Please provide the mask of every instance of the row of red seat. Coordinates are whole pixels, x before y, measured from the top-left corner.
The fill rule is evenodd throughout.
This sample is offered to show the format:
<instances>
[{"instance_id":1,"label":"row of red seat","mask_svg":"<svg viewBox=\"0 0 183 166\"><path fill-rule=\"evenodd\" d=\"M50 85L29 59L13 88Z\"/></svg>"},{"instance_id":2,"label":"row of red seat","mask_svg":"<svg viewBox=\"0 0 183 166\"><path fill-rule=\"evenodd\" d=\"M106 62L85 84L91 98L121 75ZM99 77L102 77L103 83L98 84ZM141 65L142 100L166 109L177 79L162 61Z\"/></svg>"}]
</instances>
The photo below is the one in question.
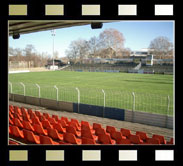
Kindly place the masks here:
<instances>
[{"instance_id":1,"label":"row of red seat","mask_svg":"<svg viewBox=\"0 0 183 166\"><path fill-rule=\"evenodd\" d=\"M88 121L81 121L81 124L77 119L73 119L69 120L67 117L63 117L59 118L56 114L51 116L47 113L42 114L39 110L33 111L29 108L28 110L23 107L19 108L20 107L9 105L9 112L10 134L21 138L26 140L26 141L38 144L80 144L173 144L173 138L168 143L163 136L158 135L154 135L150 139L145 132L137 131L135 135L131 133L131 131L127 129L122 128L118 132L115 127L111 126L106 126L106 129L102 128L101 124L95 123L91 126ZM46 139L48 141L42 141Z\"/></svg>"},{"instance_id":2,"label":"row of red seat","mask_svg":"<svg viewBox=\"0 0 183 166\"><path fill-rule=\"evenodd\" d=\"M19 145L21 144L17 142L12 140L9 140L9 144L12 145Z\"/></svg>"}]
</instances>

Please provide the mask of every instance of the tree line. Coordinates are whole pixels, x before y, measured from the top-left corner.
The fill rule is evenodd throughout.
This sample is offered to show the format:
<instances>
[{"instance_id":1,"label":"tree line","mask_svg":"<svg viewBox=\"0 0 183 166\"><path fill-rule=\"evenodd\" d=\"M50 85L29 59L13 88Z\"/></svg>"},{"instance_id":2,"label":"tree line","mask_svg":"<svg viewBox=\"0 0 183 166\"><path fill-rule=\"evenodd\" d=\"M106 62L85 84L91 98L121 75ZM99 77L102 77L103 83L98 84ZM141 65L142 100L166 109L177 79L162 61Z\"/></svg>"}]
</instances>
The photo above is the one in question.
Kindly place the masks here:
<instances>
[{"instance_id":1,"label":"tree line","mask_svg":"<svg viewBox=\"0 0 183 166\"><path fill-rule=\"evenodd\" d=\"M100 33L98 37L95 36L90 38L89 40L81 39L75 40L71 42L68 48L65 53L68 58L72 61L76 62L78 61L83 62L81 61L85 58L122 58L129 57L131 52L131 48L125 48L124 46L125 42L125 38L123 34L117 30L110 28L112 29L107 29ZM168 38L163 36L159 36L151 41L148 47L150 51L149 52L154 55L155 58L163 58L172 57L173 55L173 45L169 40ZM134 40L141 40L139 39L135 39L135 37L134 36Z\"/></svg>"},{"instance_id":2,"label":"tree line","mask_svg":"<svg viewBox=\"0 0 183 166\"><path fill-rule=\"evenodd\" d=\"M125 48L124 46L125 40L124 36L122 33L115 29L107 29L100 33L98 37L94 36L89 39L90 40L81 39L75 40L71 42L68 48L65 52L65 53L68 58L69 59L73 61L81 61L86 58L117 58L129 56L131 51L129 48Z\"/></svg>"},{"instance_id":3,"label":"tree line","mask_svg":"<svg viewBox=\"0 0 183 166\"><path fill-rule=\"evenodd\" d=\"M125 43L125 38L123 34L117 30L112 28L108 29L106 29L99 34L99 36L94 36L89 39L90 40L80 39L82 38L72 41L71 42L68 48L66 49L65 54L69 61L76 63L77 62L81 62L85 59L92 58L90 59L97 58L125 58L130 56L131 50L130 48L126 48L124 47ZM33 45L29 44L30 45L26 45L25 49L15 48L9 47L9 61L28 61L26 62L32 61L34 65L33 67L39 67L44 66L46 65L48 60L52 59L52 55L51 55L46 52L39 53L35 48ZM173 45L168 38L163 36L159 36L151 41L148 48L152 51L150 51L154 56L154 58L160 58L162 59L167 57L173 57ZM59 59L59 55L57 51L55 51L54 54L54 59ZM141 40L139 39L135 39L135 37L134 36L134 40Z\"/></svg>"},{"instance_id":4,"label":"tree line","mask_svg":"<svg viewBox=\"0 0 183 166\"><path fill-rule=\"evenodd\" d=\"M9 61L15 61L19 62L17 61L33 62L34 67L41 67L46 65L48 60L51 59L51 54L50 56L47 52L43 52L41 53L37 52L37 51L33 45L29 44L30 45L26 45L25 49L15 48L9 47ZM55 52L55 56L58 57L58 52Z\"/></svg>"}]
</instances>

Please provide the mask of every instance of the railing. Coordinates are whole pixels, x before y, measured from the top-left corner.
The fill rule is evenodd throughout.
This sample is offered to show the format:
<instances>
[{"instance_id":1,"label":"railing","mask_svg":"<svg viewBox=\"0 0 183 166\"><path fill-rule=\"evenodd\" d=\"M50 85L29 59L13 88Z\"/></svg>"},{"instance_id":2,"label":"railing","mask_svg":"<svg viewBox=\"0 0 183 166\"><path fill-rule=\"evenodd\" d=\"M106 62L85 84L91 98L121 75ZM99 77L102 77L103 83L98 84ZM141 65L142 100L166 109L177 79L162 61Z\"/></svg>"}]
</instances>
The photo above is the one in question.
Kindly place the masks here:
<instances>
[{"instance_id":1,"label":"railing","mask_svg":"<svg viewBox=\"0 0 183 166\"><path fill-rule=\"evenodd\" d=\"M111 107L125 109L136 111L140 111L144 112L155 113L166 115L173 116L173 96L156 94L148 93L130 92L118 90L104 89L74 87L70 87L57 85L52 86L50 85L37 84L18 82L20 83L14 82L9 82L9 93L35 97L42 98L51 99L59 101L63 101L70 102L85 104L101 106L107 107Z\"/></svg>"}]
</instances>

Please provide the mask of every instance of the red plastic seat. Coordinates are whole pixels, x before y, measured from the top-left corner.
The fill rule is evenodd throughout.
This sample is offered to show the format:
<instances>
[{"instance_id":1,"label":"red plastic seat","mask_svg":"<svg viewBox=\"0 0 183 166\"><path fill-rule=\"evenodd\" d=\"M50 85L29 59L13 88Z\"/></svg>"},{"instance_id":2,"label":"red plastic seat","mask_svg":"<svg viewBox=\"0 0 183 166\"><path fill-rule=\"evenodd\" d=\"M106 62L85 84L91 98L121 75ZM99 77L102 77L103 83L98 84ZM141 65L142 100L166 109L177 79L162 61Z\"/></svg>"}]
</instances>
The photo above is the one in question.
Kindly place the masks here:
<instances>
[{"instance_id":1,"label":"red plastic seat","mask_svg":"<svg viewBox=\"0 0 183 166\"><path fill-rule=\"evenodd\" d=\"M10 126L10 130L11 130L13 136L23 138L24 140L24 136L22 131L16 126Z\"/></svg>"},{"instance_id":2,"label":"red plastic seat","mask_svg":"<svg viewBox=\"0 0 183 166\"><path fill-rule=\"evenodd\" d=\"M12 145L20 145L20 144L14 141L10 140L9 139L9 144Z\"/></svg>"},{"instance_id":3,"label":"red plastic seat","mask_svg":"<svg viewBox=\"0 0 183 166\"><path fill-rule=\"evenodd\" d=\"M165 141L164 136L154 134L154 135L151 137L155 139L159 139L160 140L160 144L166 144L166 139Z\"/></svg>"},{"instance_id":4,"label":"red plastic seat","mask_svg":"<svg viewBox=\"0 0 183 166\"><path fill-rule=\"evenodd\" d=\"M23 129L24 136L27 141L32 143L39 144L40 144L40 137L36 135L31 131L30 131Z\"/></svg>"},{"instance_id":5,"label":"red plastic seat","mask_svg":"<svg viewBox=\"0 0 183 166\"><path fill-rule=\"evenodd\" d=\"M37 117L37 115L33 112L28 115L30 115L30 119L38 118Z\"/></svg>"},{"instance_id":6,"label":"red plastic seat","mask_svg":"<svg viewBox=\"0 0 183 166\"><path fill-rule=\"evenodd\" d=\"M32 110L32 109L29 108L27 111L29 115L34 112Z\"/></svg>"},{"instance_id":7,"label":"red plastic seat","mask_svg":"<svg viewBox=\"0 0 183 166\"><path fill-rule=\"evenodd\" d=\"M141 140L139 135L131 135L130 138L131 143L136 144L142 144L143 142L143 140Z\"/></svg>"},{"instance_id":8,"label":"red plastic seat","mask_svg":"<svg viewBox=\"0 0 183 166\"><path fill-rule=\"evenodd\" d=\"M167 144L175 144L172 142L174 142L173 138L171 138L170 141L167 141Z\"/></svg>"},{"instance_id":9,"label":"red plastic seat","mask_svg":"<svg viewBox=\"0 0 183 166\"><path fill-rule=\"evenodd\" d=\"M12 134L12 131L9 125L9 134Z\"/></svg>"},{"instance_id":10,"label":"red plastic seat","mask_svg":"<svg viewBox=\"0 0 183 166\"><path fill-rule=\"evenodd\" d=\"M23 125L18 118L13 118L12 120L15 126L17 126L21 128L23 128Z\"/></svg>"},{"instance_id":11,"label":"red plastic seat","mask_svg":"<svg viewBox=\"0 0 183 166\"><path fill-rule=\"evenodd\" d=\"M90 138L82 137L82 144L96 144L95 140Z\"/></svg>"},{"instance_id":12,"label":"red plastic seat","mask_svg":"<svg viewBox=\"0 0 183 166\"><path fill-rule=\"evenodd\" d=\"M59 144L63 144L72 145L72 144L67 142L61 141L59 141Z\"/></svg>"},{"instance_id":13,"label":"red plastic seat","mask_svg":"<svg viewBox=\"0 0 183 166\"><path fill-rule=\"evenodd\" d=\"M97 123L93 123L93 129L96 130L98 128L102 128L101 124Z\"/></svg>"},{"instance_id":14,"label":"red plastic seat","mask_svg":"<svg viewBox=\"0 0 183 166\"><path fill-rule=\"evenodd\" d=\"M131 134L132 135L130 130L128 129L121 128L121 130L120 130L122 134L122 135L127 136L125 137L130 138Z\"/></svg>"},{"instance_id":15,"label":"red plastic seat","mask_svg":"<svg viewBox=\"0 0 183 166\"><path fill-rule=\"evenodd\" d=\"M101 134L105 134L109 135L110 134L106 132L105 129L101 128L97 128L95 131L95 135L99 136L97 135Z\"/></svg>"},{"instance_id":16,"label":"red plastic seat","mask_svg":"<svg viewBox=\"0 0 183 166\"><path fill-rule=\"evenodd\" d=\"M66 120L60 120L57 122L61 124L63 128L65 128L69 125L64 121Z\"/></svg>"},{"instance_id":17,"label":"red plastic seat","mask_svg":"<svg viewBox=\"0 0 183 166\"><path fill-rule=\"evenodd\" d=\"M16 118L20 120L21 121L23 121L23 119L19 114L15 113L14 114L14 118Z\"/></svg>"},{"instance_id":18,"label":"red plastic seat","mask_svg":"<svg viewBox=\"0 0 183 166\"><path fill-rule=\"evenodd\" d=\"M42 116L41 112L37 110L36 109L35 113L38 117Z\"/></svg>"},{"instance_id":19,"label":"red plastic seat","mask_svg":"<svg viewBox=\"0 0 183 166\"><path fill-rule=\"evenodd\" d=\"M140 139L144 141L145 141L149 138L145 132L140 131L136 131L136 135L140 136Z\"/></svg>"},{"instance_id":20,"label":"red plastic seat","mask_svg":"<svg viewBox=\"0 0 183 166\"><path fill-rule=\"evenodd\" d=\"M28 112L28 110L27 112L25 108L21 108L22 112L22 116L28 116L29 119L30 117L30 116Z\"/></svg>"},{"instance_id":21,"label":"red plastic seat","mask_svg":"<svg viewBox=\"0 0 183 166\"><path fill-rule=\"evenodd\" d=\"M9 105L9 110L14 110L14 109L13 105Z\"/></svg>"},{"instance_id":22,"label":"red plastic seat","mask_svg":"<svg viewBox=\"0 0 183 166\"><path fill-rule=\"evenodd\" d=\"M90 130L92 134L95 134L95 130L90 128L88 125L82 124L81 126L81 130Z\"/></svg>"},{"instance_id":23,"label":"red plastic seat","mask_svg":"<svg viewBox=\"0 0 183 166\"><path fill-rule=\"evenodd\" d=\"M9 118L9 124L14 125L13 121Z\"/></svg>"},{"instance_id":24,"label":"red plastic seat","mask_svg":"<svg viewBox=\"0 0 183 166\"><path fill-rule=\"evenodd\" d=\"M46 136L40 135L40 143L42 144L46 144L59 145L59 143L52 140L50 137Z\"/></svg>"},{"instance_id":25,"label":"red plastic seat","mask_svg":"<svg viewBox=\"0 0 183 166\"><path fill-rule=\"evenodd\" d=\"M33 119L32 117L32 124L37 124L41 125L41 123L38 117L34 117Z\"/></svg>"},{"instance_id":26,"label":"red plastic seat","mask_svg":"<svg viewBox=\"0 0 183 166\"><path fill-rule=\"evenodd\" d=\"M99 134L98 137L98 142L102 144L116 144L116 141L112 140L109 135L105 134Z\"/></svg>"},{"instance_id":27,"label":"red plastic seat","mask_svg":"<svg viewBox=\"0 0 183 166\"><path fill-rule=\"evenodd\" d=\"M45 116L41 115L40 117L39 115L39 119L42 123L43 120L46 120Z\"/></svg>"},{"instance_id":28,"label":"red plastic seat","mask_svg":"<svg viewBox=\"0 0 183 166\"><path fill-rule=\"evenodd\" d=\"M54 125L53 123L53 128L57 130L57 131L61 133L65 133L66 132L66 128L63 128L61 124L59 123L55 123Z\"/></svg>"},{"instance_id":29,"label":"red plastic seat","mask_svg":"<svg viewBox=\"0 0 183 166\"><path fill-rule=\"evenodd\" d=\"M111 138L116 140L117 142L117 140L126 139L126 137L122 135L122 133L118 131L114 132L111 132L110 134Z\"/></svg>"},{"instance_id":30,"label":"red plastic seat","mask_svg":"<svg viewBox=\"0 0 183 166\"><path fill-rule=\"evenodd\" d=\"M143 144L160 144L160 140L155 138L148 138L146 142Z\"/></svg>"},{"instance_id":31,"label":"red plastic seat","mask_svg":"<svg viewBox=\"0 0 183 166\"><path fill-rule=\"evenodd\" d=\"M77 138L76 137L73 133L66 133L68 132L64 133L63 138L64 136L64 141L72 144L81 144L81 142L82 144L81 139Z\"/></svg>"},{"instance_id":32,"label":"red plastic seat","mask_svg":"<svg viewBox=\"0 0 183 166\"><path fill-rule=\"evenodd\" d=\"M77 131L81 131L81 127L78 126L76 122L72 121L74 122L69 122L69 126L70 126L74 127Z\"/></svg>"},{"instance_id":33,"label":"red plastic seat","mask_svg":"<svg viewBox=\"0 0 183 166\"><path fill-rule=\"evenodd\" d=\"M78 126L79 127L81 127L81 125L77 119L73 119L72 117L71 122L75 122Z\"/></svg>"},{"instance_id":34,"label":"red plastic seat","mask_svg":"<svg viewBox=\"0 0 183 166\"><path fill-rule=\"evenodd\" d=\"M36 133L39 134L44 135L48 135L48 134L47 130L42 127L42 125L36 124L34 124L33 127Z\"/></svg>"},{"instance_id":35,"label":"red plastic seat","mask_svg":"<svg viewBox=\"0 0 183 166\"><path fill-rule=\"evenodd\" d=\"M83 137L95 140L99 139L98 138L98 136L92 134L91 131L92 130L81 130L81 135L82 139Z\"/></svg>"},{"instance_id":36,"label":"red plastic seat","mask_svg":"<svg viewBox=\"0 0 183 166\"><path fill-rule=\"evenodd\" d=\"M44 120L40 123L42 123L43 128L48 129L49 128L53 128L53 127L48 120Z\"/></svg>"},{"instance_id":37,"label":"red plastic seat","mask_svg":"<svg viewBox=\"0 0 183 166\"><path fill-rule=\"evenodd\" d=\"M14 113L14 108L9 108L9 113L10 111L13 115Z\"/></svg>"},{"instance_id":38,"label":"red plastic seat","mask_svg":"<svg viewBox=\"0 0 183 166\"><path fill-rule=\"evenodd\" d=\"M57 133L59 132L55 129L48 128L47 130L48 132L48 136L49 136L53 139L61 141L63 140L63 134Z\"/></svg>"},{"instance_id":39,"label":"red plastic seat","mask_svg":"<svg viewBox=\"0 0 183 166\"><path fill-rule=\"evenodd\" d=\"M14 107L14 112L20 115L21 116L22 116L21 109L17 106Z\"/></svg>"},{"instance_id":40,"label":"red plastic seat","mask_svg":"<svg viewBox=\"0 0 183 166\"><path fill-rule=\"evenodd\" d=\"M61 117L61 120L64 120L66 123L67 125L69 122L69 121L67 117Z\"/></svg>"},{"instance_id":41,"label":"red plastic seat","mask_svg":"<svg viewBox=\"0 0 183 166\"><path fill-rule=\"evenodd\" d=\"M57 122L59 119L58 115L52 115L52 119L53 117Z\"/></svg>"},{"instance_id":42,"label":"red plastic seat","mask_svg":"<svg viewBox=\"0 0 183 166\"><path fill-rule=\"evenodd\" d=\"M26 114L25 114L22 116L23 120L27 121L31 123L32 123L32 119L31 121L30 117L28 113Z\"/></svg>"},{"instance_id":43,"label":"red plastic seat","mask_svg":"<svg viewBox=\"0 0 183 166\"><path fill-rule=\"evenodd\" d=\"M50 115L47 113L43 113L43 117L44 115L46 119L50 118Z\"/></svg>"},{"instance_id":44,"label":"red plastic seat","mask_svg":"<svg viewBox=\"0 0 183 166\"><path fill-rule=\"evenodd\" d=\"M122 140L117 140L116 143L119 144L126 144L130 145L131 143L132 142L128 139L120 139Z\"/></svg>"},{"instance_id":45,"label":"red plastic seat","mask_svg":"<svg viewBox=\"0 0 183 166\"><path fill-rule=\"evenodd\" d=\"M49 119L48 117L48 120L50 123L51 124L57 123L55 119L50 117Z\"/></svg>"},{"instance_id":46,"label":"red plastic seat","mask_svg":"<svg viewBox=\"0 0 183 166\"><path fill-rule=\"evenodd\" d=\"M67 126L66 128L66 132L71 133L78 137L81 137L81 132L77 131L76 130L75 128L71 126Z\"/></svg>"},{"instance_id":47,"label":"red plastic seat","mask_svg":"<svg viewBox=\"0 0 183 166\"><path fill-rule=\"evenodd\" d=\"M34 132L35 131L32 125L27 121L23 121L22 124L23 124L23 128L27 130L33 131Z\"/></svg>"},{"instance_id":48,"label":"red plastic seat","mask_svg":"<svg viewBox=\"0 0 183 166\"><path fill-rule=\"evenodd\" d=\"M21 112L23 117L24 116L29 113L27 111L24 107L21 107Z\"/></svg>"},{"instance_id":49,"label":"red plastic seat","mask_svg":"<svg viewBox=\"0 0 183 166\"><path fill-rule=\"evenodd\" d=\"M115 132L116 132L116 128L112 126L106 126L106 132L110 133Z\"/></svg>"},{"instance_id":50,"label":"red plastic seat","mask_svg":"<svg viewBox=\"0 0 183 166\"><path fill-rule=\"evenodd\" d=\"M9 111L9 116L12 120L14 118L13 114L10 112Z\"/></svg>"},{"instance_id":51,"label":"red plastic seat","mask_svg":"<svg viewBox=\"0 0 183 166\"><path fill-rule=\"evenodd\" d=\"M92 129L94 128L88 123L90 122L85 121L81 121L81 126L84 125L88 126L91 130Z\"/></svg>"}]
</instances>

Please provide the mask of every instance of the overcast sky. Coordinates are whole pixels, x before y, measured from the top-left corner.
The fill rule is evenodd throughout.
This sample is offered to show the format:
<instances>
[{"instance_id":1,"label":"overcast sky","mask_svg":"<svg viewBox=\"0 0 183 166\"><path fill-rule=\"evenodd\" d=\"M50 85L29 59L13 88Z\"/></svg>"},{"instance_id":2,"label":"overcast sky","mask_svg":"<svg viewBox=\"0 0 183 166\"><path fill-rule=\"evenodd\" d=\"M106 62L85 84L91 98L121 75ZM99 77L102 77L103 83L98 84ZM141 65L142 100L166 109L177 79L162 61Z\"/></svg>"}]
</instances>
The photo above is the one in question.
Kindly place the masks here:
<instances>
[{"instance_id":1,"label":"overcast sky","mask_svg":"<svg viewBox=\"0 0 183 166\"><path fill-rule=\"evenodd\" d=\"M79 38L87 40L94 36L98 37L99 33L109 28L114 28L121 32L125 38L125 42L124 46L129 48L132 50L139 50L143 48L148 48L151 41L155 38L159 36L166 36L170 41L174 43L174 22L170 21L120 21L113 23L104 23L102 29L91 29L90 25L72 27L59 29L55 30L56 32L55 40L54 45L55 51L58 51L60 57L65 57L65 51L68 47L71 41L79 39ZM12 37L9 37L9 46L15 48L20 48L24 49L28 44L32 44L40 54L42 52L46 52L52 56L52 48L53 38L51 35L51 30L48 31L38 32L27 34L21 35L19 39L17 40L12 39Z\"/></svg>"}]
</instances>

